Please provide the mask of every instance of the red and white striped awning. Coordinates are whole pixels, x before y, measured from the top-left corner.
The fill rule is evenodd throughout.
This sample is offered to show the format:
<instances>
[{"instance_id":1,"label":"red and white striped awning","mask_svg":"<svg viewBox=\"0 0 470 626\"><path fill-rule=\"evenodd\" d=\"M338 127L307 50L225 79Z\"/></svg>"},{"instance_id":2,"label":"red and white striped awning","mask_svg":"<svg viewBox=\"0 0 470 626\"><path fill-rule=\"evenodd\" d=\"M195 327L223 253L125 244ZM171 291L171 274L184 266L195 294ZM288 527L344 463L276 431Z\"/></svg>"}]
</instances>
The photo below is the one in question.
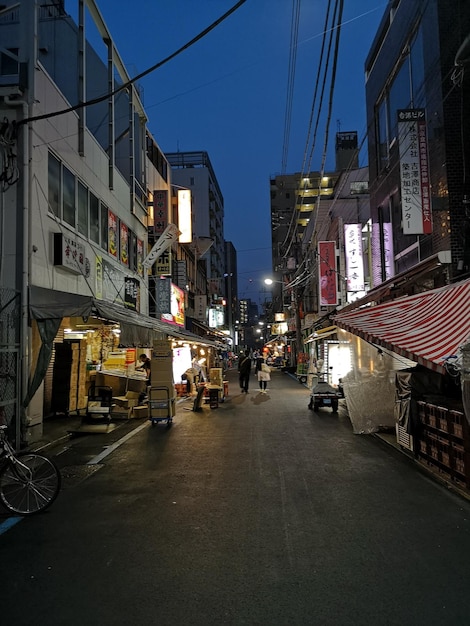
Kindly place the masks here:
<instances>
[{"instance_id":1,"label":"red and white striped awning","mask_svg":"<svg viewBox=\"0 0 470 626\"><path fill-rule=\"evenodd\" d=\"M333 320L339 327L359 336L369 342L388 349L433 370L445 373L444 363L446 359L457 354L458 348L470 340L470 279L465 281L379 305L355 310L336 315Z\"/></svg>"}]
</instances>

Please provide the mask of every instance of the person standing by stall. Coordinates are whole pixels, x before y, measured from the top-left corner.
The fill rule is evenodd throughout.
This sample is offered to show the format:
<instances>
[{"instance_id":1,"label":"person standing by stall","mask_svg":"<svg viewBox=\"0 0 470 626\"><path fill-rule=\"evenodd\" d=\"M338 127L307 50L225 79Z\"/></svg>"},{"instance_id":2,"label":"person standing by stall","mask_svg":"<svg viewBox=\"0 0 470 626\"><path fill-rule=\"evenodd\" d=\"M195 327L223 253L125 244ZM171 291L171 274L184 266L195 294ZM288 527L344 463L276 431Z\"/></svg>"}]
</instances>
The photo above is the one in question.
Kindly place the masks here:
<instances>
[{"instance_id":1,"label":"person standing by stall","mask_svg":"<svg viewBox=\"0 0 470 626\"><path fill-rule=\"evenodd\" d=\"M145 382L146 389L151 383L151 361L148 356L144 352L139 356L140 366L136 367L136 371L144 371L146 375L146 384ZM142 391L139 397L139 404L144 400L146 395L146 391Z\"/></svg>"},{"instance_id":2,"label":"person standing by stall","mask_svg":"<svg viewBox=\"0 0 470 626\"><path fill-rule=\"evenodd\" d=\"M251 360L249 356L249 351L244 352L240 354L238 369L239 375L239 382L242 393L248 393L250 375L251 371Z\"/></svg>"}]
</instances>

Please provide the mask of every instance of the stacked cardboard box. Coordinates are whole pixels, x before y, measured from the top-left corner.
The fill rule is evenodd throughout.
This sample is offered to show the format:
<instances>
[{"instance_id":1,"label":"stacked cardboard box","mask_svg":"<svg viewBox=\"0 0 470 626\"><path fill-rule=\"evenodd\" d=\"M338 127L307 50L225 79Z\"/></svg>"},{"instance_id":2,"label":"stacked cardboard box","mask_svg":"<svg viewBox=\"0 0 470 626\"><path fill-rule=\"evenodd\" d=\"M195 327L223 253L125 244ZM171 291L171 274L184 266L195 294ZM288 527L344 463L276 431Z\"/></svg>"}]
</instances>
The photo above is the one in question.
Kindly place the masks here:
<instances>
[{"instance_id":1,"label":"stacked cardboard box","mask_svg":"<svg viewBox=\"0 0 470 626\"><path fill-rule=\"evenodd\" d=\"M139 398L140 394L136 392L129 391L123 396L113 396L112 400L113 404L112 413L112 419L129 419L134 417L134 408L138 406L139 402Z\"/></svg>"},{"instance_id":2,"label":"stacked cardboard box","mask_svg":"<svg viewBox=\"0 0 470 626\"><path fill-rule=\"evenodd\" d=\"M51 410L56 413L66 413L73 412L87 407L86 386L86 340L78 341L66 341L55 344L55 358L53 370L53 380Z\"/></svg>"},{"instance_id":3,"label":"stacked cardboard box","mask_svg":"<svg viewBox=\"0 0 470 626\"><path fill-rule=\"evenodd\" d=\"M223 372L222 368L211 368L209 372L209 378L210 384L220 386L218 387L223 387Z\"/></svg>"},{"instance_id":4,"label":"stacked cardboard box","mask_svg":"<svg viewBox=\"0 0 470 626\"><path fill-rule=\"evenodd\" d=\"M148 418L160 418L171 417L175 415L175 402L176 394L173 377L173 357L171 343L168 339L154 340L153 345L151 363L151 375L150 379L151 383L149 393Z\"/></svg>"}]
</instances>

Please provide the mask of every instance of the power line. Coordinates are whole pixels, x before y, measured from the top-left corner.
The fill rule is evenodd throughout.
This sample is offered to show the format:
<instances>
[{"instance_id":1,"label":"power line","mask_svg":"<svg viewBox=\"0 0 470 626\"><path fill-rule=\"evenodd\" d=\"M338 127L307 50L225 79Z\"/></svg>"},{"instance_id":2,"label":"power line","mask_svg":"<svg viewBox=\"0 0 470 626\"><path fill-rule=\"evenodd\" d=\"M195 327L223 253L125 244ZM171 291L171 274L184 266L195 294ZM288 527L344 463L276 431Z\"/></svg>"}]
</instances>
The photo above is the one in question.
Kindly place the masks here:
<instances>
[{"instance_id":1,"label":"power line","mask_svg":"<svg viewBox=\"0 0 470 626\"><path fill-rule=\"evenodd\" d=\"M78 110L79 109L99 103L112 97L131 86L134 83L162 66L196 43L214 29L245 3L248 0L239 0L235 5L224 14L195 37L164 59L123 84L113 91L91 100L77 104L71 107L55 112L32 117L24 119L18 122L19 125L54 117Z\"/></svg>"}]
</instances>

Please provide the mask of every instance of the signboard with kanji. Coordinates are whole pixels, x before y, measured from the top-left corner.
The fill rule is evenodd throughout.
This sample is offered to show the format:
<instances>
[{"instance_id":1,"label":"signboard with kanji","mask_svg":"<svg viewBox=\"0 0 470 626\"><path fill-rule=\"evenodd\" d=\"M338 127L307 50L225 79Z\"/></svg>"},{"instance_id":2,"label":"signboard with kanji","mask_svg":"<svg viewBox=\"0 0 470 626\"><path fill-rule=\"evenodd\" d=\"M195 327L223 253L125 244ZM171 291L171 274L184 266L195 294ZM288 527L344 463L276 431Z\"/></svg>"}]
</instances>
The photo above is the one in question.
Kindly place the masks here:
<instances>
[{"instance_id":1,"label":"signboard with kanji","mask_svg":"<svg viewBox=\"0 0 470 626\"><path fill-rule=\"evenodd\" d=\"M319 280L320 302L321 306L336 306L338 302L337 297L337 283L336 260L336 246L334 241L320 241L318 244L319 266Z\"/></svg>"},{"instance_id":2,"label":"signboard with kanji","mask_svg":"<svg viewBox=\"0 0 470 626\"><path fill-rule=\"evenodd\" d=\"M402 225L404 234L432 234L432 220L428 152L425 109L403 109L397 111L398 119L398 131L400 166L400 174L402 213Z\"/></svg>"}]
</instances>

